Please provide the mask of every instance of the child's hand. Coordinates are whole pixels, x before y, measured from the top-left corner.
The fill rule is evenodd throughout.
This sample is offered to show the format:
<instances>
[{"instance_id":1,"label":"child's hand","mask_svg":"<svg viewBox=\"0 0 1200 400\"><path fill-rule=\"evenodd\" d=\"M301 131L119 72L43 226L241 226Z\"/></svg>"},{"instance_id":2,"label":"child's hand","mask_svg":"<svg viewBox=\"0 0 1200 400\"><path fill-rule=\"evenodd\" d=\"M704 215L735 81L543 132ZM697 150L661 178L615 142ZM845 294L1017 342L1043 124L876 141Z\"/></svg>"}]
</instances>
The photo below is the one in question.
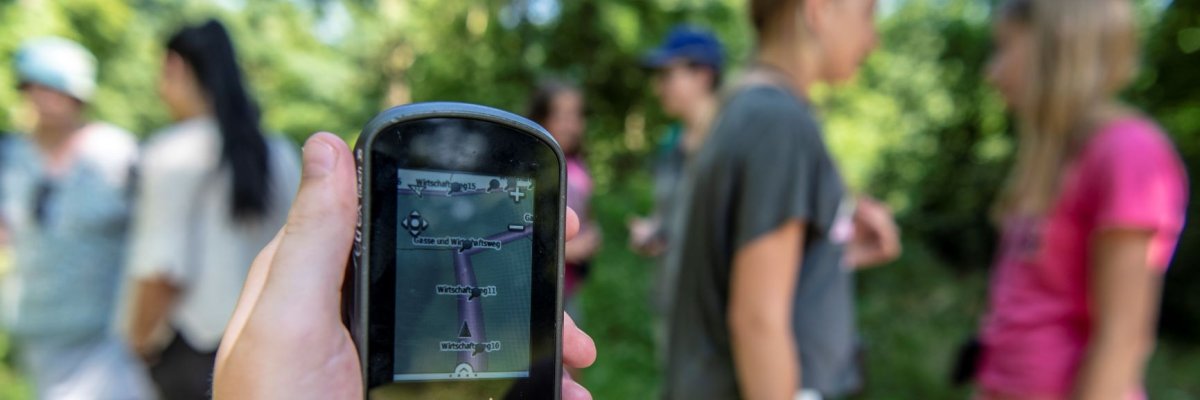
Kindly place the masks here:
<instances>
[{"instance_id":1,"label":"child's hand","mask_svg":"<svg viewBox=\"0 0 1200 400\"><path fill-rule=\"evenodd\" d=\"M879 265L895 260L901 254L900 234L889 206L867 196L860 196L853 219L855 228L853 237L847 248L847 263L854 268L861 268Z\"/></svg>"},{"instance_id":2,"label":"child's hand","mask_svg":"<svg viewBox=\"0 0 1200 400\"><path fill-rule=\"evenodd\" d=\"M342 140L330 134L322 133L310 138L304 148L302 183L285 226L258 256L251 266L242 294L218 351L213 384L214 397L221 399L362 399L364 387L356 347L341 320L341 289L356 224L355 167L350 150ZM576 368L588 367L596 357L595 343L566 316L564 320L563 358L565 365ZM565 376L562 391L564 399L590 399L590 393ZM572 236L580 224L574 212L567 211L567 235Z\"/></svg>"},{"instance_id":3,"label":"child's hand","mask_svg":"<svg viewBox=\"0 0 1200 400\"><path fill-rule=\"evenodd\" d=\"M665 251L665 244L657 234L660 228L661 222L650 218L635 218L628 221L628 225L630 240L630 247L637 253L647 256L659 256Z\"/></svg>"}]
</instances>

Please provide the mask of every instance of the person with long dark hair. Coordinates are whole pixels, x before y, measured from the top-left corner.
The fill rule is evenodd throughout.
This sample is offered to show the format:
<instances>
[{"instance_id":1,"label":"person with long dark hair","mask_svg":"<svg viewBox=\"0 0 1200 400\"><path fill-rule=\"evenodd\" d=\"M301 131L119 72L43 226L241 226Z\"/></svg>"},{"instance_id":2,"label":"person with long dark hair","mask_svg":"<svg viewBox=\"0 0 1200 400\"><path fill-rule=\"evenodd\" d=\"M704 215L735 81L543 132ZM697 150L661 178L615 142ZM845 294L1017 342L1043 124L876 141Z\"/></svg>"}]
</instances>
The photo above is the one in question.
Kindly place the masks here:
<instances>
[{"instance_id":1,"label":"person with long dark hair","mask_svg":"<svg viewBox=\"0 0 1200 400\"><path fill-rule=\"evenodd\" d=\"M584 110L585 103L582 91L574 85L560 81L545 81L538 86L530 100L528 117L542 126L556 139L566 156L567 190L567 205L578 213L581 223L579 236L565 246L564 298L569 312L582 322L581 313L575 295L587 274L591 260L599 250L602 238L598 224L591 220L590 203L593 191L593 181L582 156L583 152L583 140L586 129Z\"/></svg>"},{"instance_id":2,"label":"person with long dark hair","mask_svg":"<svg viewBox=\"0 0 1200 400\"><path fill-rule=\"evenodd\" d=\"M217 346L234 308L249 266L258 250L268 243L285 221L291 198L299 183L298 161L293 147L282 139L269 139L262 131L260 113L244 83L230 36L221 22L211 20L182 29L168 40L159 92L175 123L154 135L144 148L130 261L135 283L129 330L131 344L149 363L151 375L161 391L173 399L207 398Z\"/></svg>"}]
</instances>

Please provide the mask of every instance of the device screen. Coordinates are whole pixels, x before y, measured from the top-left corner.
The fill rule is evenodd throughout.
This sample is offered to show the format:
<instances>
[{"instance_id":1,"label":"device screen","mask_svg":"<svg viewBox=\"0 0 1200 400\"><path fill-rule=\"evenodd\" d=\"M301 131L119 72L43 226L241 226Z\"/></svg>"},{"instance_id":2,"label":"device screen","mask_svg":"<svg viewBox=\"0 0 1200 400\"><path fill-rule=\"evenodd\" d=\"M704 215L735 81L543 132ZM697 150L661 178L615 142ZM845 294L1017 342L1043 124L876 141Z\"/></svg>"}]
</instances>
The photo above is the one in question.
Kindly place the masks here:
<instances>
[{"instance_id":1,"label":"device screen","mask_svg":"<svg viewBox=\"0 0 1200 400\"><path fill-rule=\"evenodd\" d=\"M485 175L450 171L399 169L397 173L396 273L393 381L424 381L474 379L528 378L530 369L530 316L533 245L534 182L530 177Z\"/></svg>"},{"instance_id":2,"label":"device screen","mask_svg":"<svg viewBox=\"0 0 1200 400\"><path fill-rule=\"evenodd\" d=\"M423 117L395 122L395 115L385 114L381 120L387 122L361 143L365 198L362 264L357 276L364 306L352 330L364 351L365 379L372 399L428 398L432 399L553 398L557 391L561 369L559 346L562 312L559 304L565 176L562 157L547 134L508 117L494 117L496 113L454 105L423 106L473 117Z\"/></svg>"}]
</instances>

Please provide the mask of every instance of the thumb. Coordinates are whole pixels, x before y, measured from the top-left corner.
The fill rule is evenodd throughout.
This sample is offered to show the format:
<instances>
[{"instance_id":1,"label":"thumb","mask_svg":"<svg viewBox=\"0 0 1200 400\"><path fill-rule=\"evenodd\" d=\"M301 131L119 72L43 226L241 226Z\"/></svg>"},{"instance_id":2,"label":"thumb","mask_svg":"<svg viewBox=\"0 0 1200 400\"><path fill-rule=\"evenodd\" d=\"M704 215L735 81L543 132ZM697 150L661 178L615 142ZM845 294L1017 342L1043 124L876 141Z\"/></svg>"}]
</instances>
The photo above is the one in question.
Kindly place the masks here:
<instances>
[{"instance_id":1,"label":"thumb","mask_svg":"<svg viewBox=\"0 0 1200 400\"><path fill-rule=\"evenodd\" d=\"M264 287L260 303L271 303L279 306L331 313L335 318L340 311L341 289L347 260L352 245L356 220L355 168L352 154L345 142L330 133L317 133L310 138L303 147L303 175L299 190L293 203Z\"/></svg>"}]
</instances>

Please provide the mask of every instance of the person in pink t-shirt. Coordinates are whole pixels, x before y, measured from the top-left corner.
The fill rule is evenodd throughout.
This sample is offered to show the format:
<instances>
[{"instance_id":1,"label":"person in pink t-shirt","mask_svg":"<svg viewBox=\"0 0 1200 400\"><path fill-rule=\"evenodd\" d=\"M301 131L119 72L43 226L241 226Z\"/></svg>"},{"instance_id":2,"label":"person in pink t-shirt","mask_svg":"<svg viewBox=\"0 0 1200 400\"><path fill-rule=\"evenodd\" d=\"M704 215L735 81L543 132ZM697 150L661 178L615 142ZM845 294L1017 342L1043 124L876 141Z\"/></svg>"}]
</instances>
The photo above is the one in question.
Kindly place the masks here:
<instances>
[{"instance_id":1,"label":"person in pink t-shirt","mask_svg":"<svg viewBox=\"0 0 1200 400\"><path fill-rule=\"evenodd\" d=\"M996 48L987 76L1016 115L1021 131L1017 162L995 209L1003 234L990 282L989 309L982 325L977 398L984 400L1019 399L1143 399L1142 379L1145 363L1153 348L1162 281L1184 223L1188 182L1182 163L1171 142L1151 120L1117 103L1116 94L1133 78L1136 62L1135 13L1129 0L1009 0L1001 9L995 26Z\"/></svg>"},{"instance_id":2,"label":"person in pink t-shirt","mask_svg":"<svg viewBox=\"0 0 1200 400\"><path fill-rule=\"evenodd\" d=\"M585 277L591 260L600 247L601 237L598 225L591 220L590 203L594 184L582 156L582 143L586 128L583 93L576 86L556 81L548 81L539 85L529 104L529 118L542 125L558 142L566 157L567 191L567 204L578 213L581 223L579 235L565 247L566 269L564 279L564 298L570 311L578 320L582 320L574 296Z\"/></svg>"}]
</instances>

